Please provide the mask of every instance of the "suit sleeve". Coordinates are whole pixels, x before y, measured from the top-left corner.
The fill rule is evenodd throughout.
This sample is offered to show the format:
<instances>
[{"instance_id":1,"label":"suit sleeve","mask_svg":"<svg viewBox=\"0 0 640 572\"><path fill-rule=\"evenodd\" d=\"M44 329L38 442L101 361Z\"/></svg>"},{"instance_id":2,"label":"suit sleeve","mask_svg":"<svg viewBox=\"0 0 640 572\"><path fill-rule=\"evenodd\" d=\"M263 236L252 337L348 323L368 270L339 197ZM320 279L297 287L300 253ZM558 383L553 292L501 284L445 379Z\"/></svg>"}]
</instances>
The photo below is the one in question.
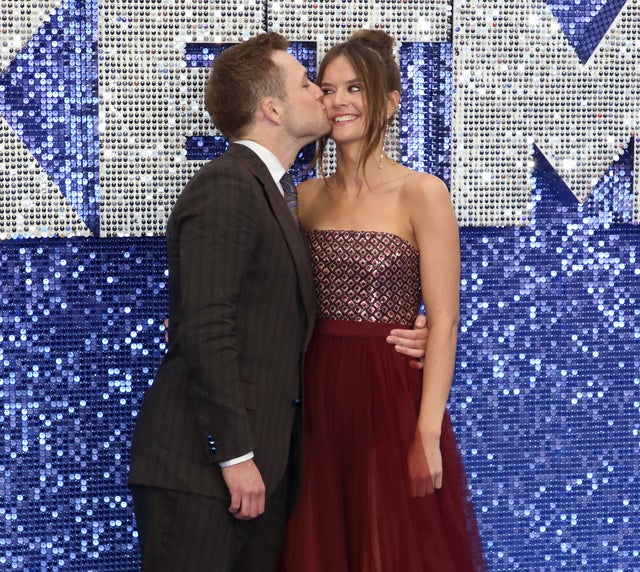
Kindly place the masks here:
<instances>
[{"instance_id":1,"label":"suit sleeve","mask_svg":"<svg viewBox=\"0 0 640 572\"><path fill-rule=\"evenodd\" d=\"M176 220L180 255L180 319L178 329L179 342L189 374L188 391L203 438L203 446L209 445L212 462L216 463L239 457L253 450L255 445L247 415L240 377L237 336L242 334L236 327L241 287L250 270L252 252L258 236L257 208L255 186L257 182L247 173L218 168L201 174L191 183Z\"/></svg>"}]
</instances>

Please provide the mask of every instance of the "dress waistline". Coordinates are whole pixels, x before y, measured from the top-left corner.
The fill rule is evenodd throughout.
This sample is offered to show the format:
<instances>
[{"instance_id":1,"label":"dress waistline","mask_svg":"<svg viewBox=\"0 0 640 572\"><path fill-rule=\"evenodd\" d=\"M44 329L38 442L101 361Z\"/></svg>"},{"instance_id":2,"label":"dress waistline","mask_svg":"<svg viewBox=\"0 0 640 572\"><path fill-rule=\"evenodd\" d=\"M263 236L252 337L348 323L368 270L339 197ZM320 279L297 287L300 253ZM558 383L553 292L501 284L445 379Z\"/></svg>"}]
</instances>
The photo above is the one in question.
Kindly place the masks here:
<instances>
[{"instance_id":1,"label":"dress waistline","mask_svg":"<svg viewBox=\"0 0 640 572\"><path fill-rule=\"evenodd\" d=\"M324 319L316 320L315 329L315 333L318 334L339 337L357 337L386 338L392 329L412 329L411 325L391 323L342 320Z\"/></svg>"}]
</instances>

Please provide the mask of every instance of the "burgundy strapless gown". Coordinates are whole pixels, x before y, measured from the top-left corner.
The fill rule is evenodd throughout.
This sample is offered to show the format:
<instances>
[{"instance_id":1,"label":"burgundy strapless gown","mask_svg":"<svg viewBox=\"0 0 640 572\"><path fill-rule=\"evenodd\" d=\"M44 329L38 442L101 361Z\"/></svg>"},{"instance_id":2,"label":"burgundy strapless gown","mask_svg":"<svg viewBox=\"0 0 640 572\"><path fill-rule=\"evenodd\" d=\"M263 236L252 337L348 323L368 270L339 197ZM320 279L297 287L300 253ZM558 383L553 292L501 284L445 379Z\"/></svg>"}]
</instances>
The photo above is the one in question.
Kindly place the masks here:
<instances>
[{"instance_id":1,"label":"burgundy strapless gown","mask_svg":"<svg viewBox=\"0 0 640 572\"><path fill-rule=\"evenodd\" d=\"M443 487L427 497L411 499L407 487L408 450L415 436L421 389L421 373L408 365L409 359L397 353L384 339L394 326L411 327L420 302L419 254L411 244L394 235L380 232L318 231L307 232L315 273L318 319L311 345L306 355L304 387L304 462L300 495L289 524L280 569L287 572L469 572L486 569L476 523L463 468L448 413L444 417L441 436Z\"/></svg>"}]
</instances>

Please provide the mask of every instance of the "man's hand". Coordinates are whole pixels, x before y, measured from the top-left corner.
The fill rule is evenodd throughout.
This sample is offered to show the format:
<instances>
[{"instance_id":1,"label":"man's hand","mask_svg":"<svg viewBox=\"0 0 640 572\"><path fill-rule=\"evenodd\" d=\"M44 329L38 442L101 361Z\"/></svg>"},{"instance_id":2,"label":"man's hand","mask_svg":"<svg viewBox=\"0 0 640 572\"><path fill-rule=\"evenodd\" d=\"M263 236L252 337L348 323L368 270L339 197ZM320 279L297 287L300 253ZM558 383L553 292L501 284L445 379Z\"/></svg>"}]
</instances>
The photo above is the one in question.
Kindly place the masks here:
<instances>
[{"instance_id":1,"label":"man's hand","mask_svg":"<svg viewBox=\"0 0 640 572\"><path fill-rule=\"evenodd\" d=\"M252 459L227 467L221 468L222 475L231 495L231 502L228 511L237 519L242 520L255 519L263 513L265 508L265 486L260 473L254 461Z\"/></svg>"},{"instance_id":2,"label":"man's hand","mask_svg":"<svg viewBox=\"0 0 640 572\"><path fill-rule=\"evenodd\" d=\"M414 323L414 329L410 330L404 329L397 329L391 330L390 334L386 339L387 342L394 345L397 352L408 356L414 358L409 362L411 366L417 369L422 369L424 364L423 360L428 336L428 330L426 326L426 316L419 314Z\"/></svg>"}]
</instances>

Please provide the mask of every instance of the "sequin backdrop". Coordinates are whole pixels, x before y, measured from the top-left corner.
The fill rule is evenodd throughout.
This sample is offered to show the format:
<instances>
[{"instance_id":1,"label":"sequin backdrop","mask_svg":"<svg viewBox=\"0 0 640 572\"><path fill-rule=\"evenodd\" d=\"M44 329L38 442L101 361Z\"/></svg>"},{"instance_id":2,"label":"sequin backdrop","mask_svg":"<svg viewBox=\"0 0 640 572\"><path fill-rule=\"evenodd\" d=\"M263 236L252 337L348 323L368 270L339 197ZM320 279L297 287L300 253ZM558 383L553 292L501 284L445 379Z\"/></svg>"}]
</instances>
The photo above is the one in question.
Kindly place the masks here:
<instances>
[{"instance_id":1,"label":"sequin backdrop","mask_svg":"<svg viewBox=\"0 0 640 572\"><path fill-rule=\"evenodd\" d=\"M637 180L640 67L640 3L636 0L517 1L503 2L402 0L279 2L52 0L0 2L0 389L2 412L0 570L134 571L138 567L137 542L126 478L130 436L140 402L164 350L162 322L166 314L166 274L162 231L173 201L192 171L226 146L209 123L201 104L207 65L222 47L265 29L279 30L294 41L293 51L312 71L327 46L363 26L383 27L397 37L404 92L390 147L409 166L433 172L449 182L462 229L462 317L456 374L450 405L491 570L640 570L640 330L639 193ZM305 149L297 163L301 166L314 150Z\"/></svg>"}]
</instances>

